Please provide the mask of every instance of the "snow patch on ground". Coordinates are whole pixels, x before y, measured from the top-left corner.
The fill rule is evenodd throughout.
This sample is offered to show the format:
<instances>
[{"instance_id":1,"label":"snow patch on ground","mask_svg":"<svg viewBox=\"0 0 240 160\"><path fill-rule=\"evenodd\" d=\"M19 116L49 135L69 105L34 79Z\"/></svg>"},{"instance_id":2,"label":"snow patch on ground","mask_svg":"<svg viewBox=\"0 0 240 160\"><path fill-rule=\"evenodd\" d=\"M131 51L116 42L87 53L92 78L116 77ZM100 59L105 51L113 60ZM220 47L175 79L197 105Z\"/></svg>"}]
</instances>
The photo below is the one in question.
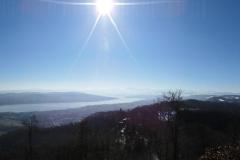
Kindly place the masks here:
<instances>
[{"instance_id":1,"label":"snow patch on ground","mask_svg":"<svg viewBox=\"0 0 240 160\"><path fill-rule=\"evenodd\" d=\"M162 121L167 121L173 118L176 114L176 112L174 111L170 112L158 112L158 119Z\"/></svg>"},{"instance_id":2,"label":"snow patch on ground","mask_svg":"<svg viewBox=\"0 0 240 160\"><path fill-rule=\"evenodd\" d=\"M126 128L122 128L121 131L122 135L124 133Z\"/></svg>"},{"instance_id":3,"label":"snow patch on ground","mask_svg":"<svg viewBox=\"0 0 240 160\"><path fill-rule=\"evenodd\" d=\"M226 100L223 99L219 99L220 102L224 102Z\"/></svg>"}]
</instances>

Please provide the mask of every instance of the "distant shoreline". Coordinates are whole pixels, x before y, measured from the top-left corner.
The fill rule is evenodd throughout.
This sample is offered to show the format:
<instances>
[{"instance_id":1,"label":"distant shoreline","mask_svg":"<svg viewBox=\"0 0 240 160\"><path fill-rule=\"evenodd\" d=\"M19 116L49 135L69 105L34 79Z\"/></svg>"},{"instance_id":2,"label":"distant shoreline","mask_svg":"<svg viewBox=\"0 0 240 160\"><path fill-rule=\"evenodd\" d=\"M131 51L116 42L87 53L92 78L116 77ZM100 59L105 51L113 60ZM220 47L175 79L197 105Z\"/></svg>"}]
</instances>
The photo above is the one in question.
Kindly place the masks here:
<instances>
[{"instance_id":1,"label":"distant shoreline","mask_svg":"<svg viewBox=\"0 0 240 160\"><path fill-rule=\"evenodd\" d=\"M4 113L11 112L15 113L28 112L36 112L49 111L60 110L73 109L85 107L90 106L95 106L113 104L125 103L129 103L138 101L145 100L142 98L115 98L111 100L94 101L90 102L75 102L57 103L47 103L29 104L24 104L6 105L1 105L0 108L0 113Z\"/></svg>"},{"instance_id":2,"label":"distant shoreline","mask_svg":"<svg viewBox=\"0 0 240 160\"><path fill-rule=\"evenodd\" d=\"M21 93L5 93L0 94L0 107L4 105L18 105L37 104L41 104L60 103L68 103L87 102L96 102L110 100L117 99L114 97L110 97L97 95L84 93L78 92L23 92Z\"/></svg>"}]
</instances>

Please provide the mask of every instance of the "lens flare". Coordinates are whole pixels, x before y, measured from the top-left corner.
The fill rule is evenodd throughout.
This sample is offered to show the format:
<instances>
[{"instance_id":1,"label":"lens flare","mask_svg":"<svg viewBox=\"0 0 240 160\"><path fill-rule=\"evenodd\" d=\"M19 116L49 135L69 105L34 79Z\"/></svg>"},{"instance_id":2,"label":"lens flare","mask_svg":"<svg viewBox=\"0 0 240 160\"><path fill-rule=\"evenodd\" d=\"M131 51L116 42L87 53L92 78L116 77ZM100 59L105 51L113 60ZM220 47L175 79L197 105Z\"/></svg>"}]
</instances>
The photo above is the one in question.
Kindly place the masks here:
<instances>
[{"instance_id":1,"label":"lens flare","mask_svg":"<svg viewBox=\"0 0 240 160\"><path fill-rule=\"evenodd\" d=\"M180 3L180 4L184 2L184 0L145 0L130 2L127 0L124 2L114 2L114 0L95 0L95 2L76 2L76 0L39 0L37 1L47 2L53 4L67 5L78 6L92 6L96 7L97 13L98 11L98 16L86 40L83 44L83 45L77 59L78 60L81 55L86 47L94 32L97 26L97 24L101 17L106 16L107 16L114 27L117 33L125 48L130 55L133 61L136 62L136 60L129 48L117 25L113 18L111 14L113 12L113 8L116 7L134 6L149 5L153 5L168 4L172 3L176 4Z\"/></svg>"},{"instance_id":2,"label":"lens flare","mask_svg":"<svg viewBox=\"0 0 240 160\"><path fill-rule=\"evenodd\" d=\"M113 8L114 4L112 0L98 0L96 3L96 8L99 14L104 15L110 14Z\"/></svg>"}]
</instances>

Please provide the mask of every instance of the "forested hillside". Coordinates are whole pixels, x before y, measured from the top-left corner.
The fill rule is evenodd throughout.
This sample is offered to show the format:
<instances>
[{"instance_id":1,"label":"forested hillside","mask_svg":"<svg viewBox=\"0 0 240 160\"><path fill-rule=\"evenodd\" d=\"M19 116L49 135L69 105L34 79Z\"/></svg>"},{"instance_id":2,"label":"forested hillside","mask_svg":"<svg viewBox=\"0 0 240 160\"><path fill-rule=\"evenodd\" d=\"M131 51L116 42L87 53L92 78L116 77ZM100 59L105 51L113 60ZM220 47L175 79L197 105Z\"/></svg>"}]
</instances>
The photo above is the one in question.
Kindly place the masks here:
<instances>
[{"instance_id":1,"label":"forested hillside","mask_svg":"<svg viewBox=\"0 0 240 160\"><path fill-rule=\"evenodd\" d=\"M126 111L122 110L116 111L96 113L86 118L79 123L52 128L43 129L37 128L34 124L28 125L25 129L12 132L0 137L0 159L13 160L23 159L46 160L97 160L177 160L182 160L235 159L239 156L240 125L239 127L240 117L239 104L211 102L206 102L191 100L180 102L163 102L135 108L135 109Z\"/></svg>"}]
</instances>

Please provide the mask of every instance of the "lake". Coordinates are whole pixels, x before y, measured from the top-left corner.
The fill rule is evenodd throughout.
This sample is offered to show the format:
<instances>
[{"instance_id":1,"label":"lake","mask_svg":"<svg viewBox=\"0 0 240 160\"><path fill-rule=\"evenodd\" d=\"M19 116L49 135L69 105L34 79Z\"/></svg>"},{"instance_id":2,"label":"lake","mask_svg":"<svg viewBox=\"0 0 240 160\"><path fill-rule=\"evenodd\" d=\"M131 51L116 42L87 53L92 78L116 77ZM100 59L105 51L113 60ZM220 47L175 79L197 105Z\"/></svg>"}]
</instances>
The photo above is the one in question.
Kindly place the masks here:
<instances>
[{"instance_id":1,"label":"lake","mask_svg":"<svg viewBox=\"0 0 240 160\"><path fill-rule=\"evenodd\" d=\"M109 104L128 103L144 100L143 98L119 98L117 99L109 100L105 101L87 102L81 102L63 103L50 103L32 104L24 104L8 105L4 105L0 106L0 112L26 112L43 111L62 110L69 109L78 108L95 105Z\"/></svg>"}]
</instances>

